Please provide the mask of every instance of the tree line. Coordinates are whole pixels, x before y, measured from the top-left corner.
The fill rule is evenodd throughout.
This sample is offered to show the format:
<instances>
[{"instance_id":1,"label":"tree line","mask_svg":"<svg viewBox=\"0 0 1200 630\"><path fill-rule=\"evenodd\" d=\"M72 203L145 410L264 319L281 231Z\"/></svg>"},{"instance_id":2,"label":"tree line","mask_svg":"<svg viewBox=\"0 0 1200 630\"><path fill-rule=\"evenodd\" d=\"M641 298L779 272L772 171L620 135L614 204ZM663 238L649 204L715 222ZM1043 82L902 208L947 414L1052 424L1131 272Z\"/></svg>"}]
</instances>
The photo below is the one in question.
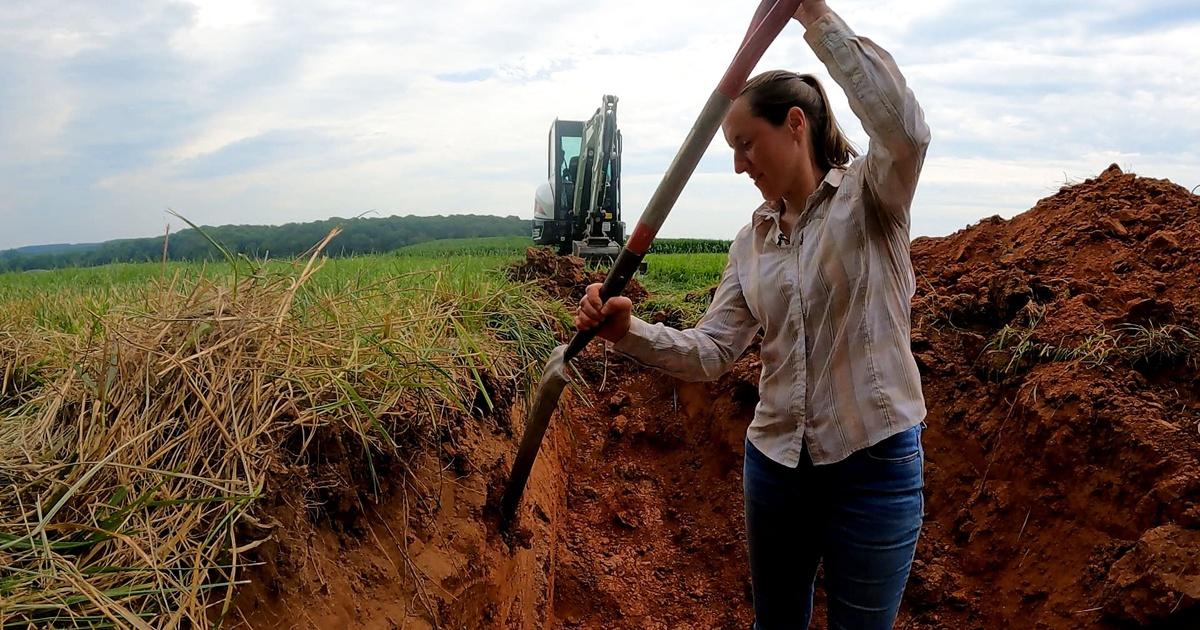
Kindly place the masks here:
<instances>
[{"instance_id":1,"label":"tree line","mask_svg":"<svg viewBox=\"0 0 1200 630\"><path fill-rule=\"evenodd\" d=\"M222 255L205 236L206 234L232 253L239 253L254 258L290 258L306 252L337 226L344 230L324 250L333 257L387 252L412 244L439 239L531 235L531 221L514 216L468 215L446 216L396 216L381 218L332 219L272 226L242 225L202 226L203 234L192 227L173 234L154 237L116 240L86 245L42 246L0 251L0 272L101 265L113 263L157 261L163 259L165 238L167 259L176 261L220 260Z\"/></svg>"}]
</instances>

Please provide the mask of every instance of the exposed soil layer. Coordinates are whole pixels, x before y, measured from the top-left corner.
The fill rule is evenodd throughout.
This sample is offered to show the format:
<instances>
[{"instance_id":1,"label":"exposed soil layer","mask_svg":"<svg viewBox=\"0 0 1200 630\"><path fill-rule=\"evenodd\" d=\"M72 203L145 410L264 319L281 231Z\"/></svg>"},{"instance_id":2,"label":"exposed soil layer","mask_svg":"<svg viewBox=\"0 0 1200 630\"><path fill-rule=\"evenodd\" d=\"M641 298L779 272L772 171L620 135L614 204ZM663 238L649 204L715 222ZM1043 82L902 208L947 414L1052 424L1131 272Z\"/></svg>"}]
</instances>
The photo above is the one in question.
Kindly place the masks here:
<instances>
[{"instance_id":1,"label":"exposed soil layer","mask_svg":"<svg viewBox=\"0 0 1200 630\"><path fill-rule=\"evenodd\" d=\"M1112 167L1099 177L1064 189L1011 221L992 217L946 238L919 238L912 246L919 287L913 303L913 349L922 371L927 402L927 517L898 628L1200 628L1200 337L1200 198L1169 182L1135 177ZM617 357L596 342L577 362L577 386L565 394L535 467L514 531L499 532L490 508L504 485L523 421L520 403L504 413L466 418L449 432L440 451L423 455L379 493L353 492L346 519L315 518L313 505L281 502L274 541L263 547L265 585L249 588L238 610L256 627L473 628L748 628L751 621L741 497L742 439L757 399L758 359L753 349L717 384L683 384ZM570 305L591 279L580 262L533 249L511 277L536 283ZM825 627L819 588L816 628Z\"/></svg>"},{"instance_id":2,"label":"exposed soil layer","mask_svg":"<svg viewBox=\"0 0 1200 630\"><path fill-rule=\"evenodd\" d=\"M414 452L414 460L379 471L380 487L351 481L347 465L330 464L328 487L341 489L336 498L296 494L285 482L267 509L268 542L258 549L262 565L250 571L251 584L241 590L236 608L228 617L231 627L283 629L288 628L542 628L549 622L554 581L556 525L562 521L564 440L561 428L548 433L524 496L525 519L513 531L499 532L494 506L516 451L511 422L524 426L523 407L502 405L492 415L463 416L447 430L440 445Z\"/></svg>"},{"instance_id":3,"label":"exposed soil layer","mask_svg":"<svg viewBox=\"0 0 1200 630\"><path fill-rule=\"evenodd\" d=\"M739 383L731 378L715 386L678 383L633 365L596 344L577 362L587 382L594 384L591 406L575 406L572 427L576 440L575 458L567 473L567 509L559 533L559 562L554 598L555 628L749 628L751 619L742 522L741 469L742 438L757 396L753 388L735 396Z\"/></svg>"}]
</instances>

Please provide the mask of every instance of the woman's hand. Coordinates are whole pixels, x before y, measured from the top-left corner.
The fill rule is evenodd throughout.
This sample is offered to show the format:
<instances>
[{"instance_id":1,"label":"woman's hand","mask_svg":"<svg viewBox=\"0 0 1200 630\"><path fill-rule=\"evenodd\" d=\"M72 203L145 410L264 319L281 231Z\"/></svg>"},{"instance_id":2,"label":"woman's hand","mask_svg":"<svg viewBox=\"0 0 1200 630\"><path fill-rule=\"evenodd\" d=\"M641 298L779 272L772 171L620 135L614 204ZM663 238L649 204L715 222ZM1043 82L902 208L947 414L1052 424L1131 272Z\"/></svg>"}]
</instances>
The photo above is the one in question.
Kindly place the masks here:
<instances>
[{"instance_id":1,"label":"woman's hand","mask_svg":"<svg viewBox=\"0 0 1200 630\"><path fill-rule=\"evenodd\" d=\"M621 296L614 297L603 303L600 298L601 283L595 283L587 287L585 296L581 299L579 309L575 316L575 325L580 330L589 330L598 326L597 336L615 343L621 340L628 333L631 323L632 302L629 298Z\"/></svg>"},{"instance_id":2,"label":"woman's hand","mask_svg":"<svg viewBox=\"0 0 1200 630\"><path fill-rule=\"evenodd\" d=\"M824 0L803 0L793 17L803 24L806 28L831 11Z\"/></svg>"}]
</instances>

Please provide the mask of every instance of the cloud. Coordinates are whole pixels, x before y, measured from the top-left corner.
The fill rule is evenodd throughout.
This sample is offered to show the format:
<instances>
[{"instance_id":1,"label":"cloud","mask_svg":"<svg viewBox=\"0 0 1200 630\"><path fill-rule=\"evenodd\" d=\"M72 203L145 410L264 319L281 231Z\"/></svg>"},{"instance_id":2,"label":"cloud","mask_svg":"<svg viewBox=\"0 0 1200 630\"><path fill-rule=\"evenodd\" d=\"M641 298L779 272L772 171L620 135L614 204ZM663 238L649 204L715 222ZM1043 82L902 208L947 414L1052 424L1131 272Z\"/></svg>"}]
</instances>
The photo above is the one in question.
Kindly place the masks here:
<instances>
[{"instance_id":1,"label":"cloud","mask_svg":"<svg viewBox=\"0 0 1200 630\"><path fill-rule=\"evenodd\" d=\"M329 150L332 141L321 133L304 130L273 130L251 137L235 141L216 150L184 161L179 164L180 176L194 178L209 178L248 173L274 165L284 165L291 161L313 155L320 155Z\"/></svg>"},{"instance_id":2,"label":"cloud","mask_svg":"<svg viewBox=\"0 0 1200 630\"><path fill-rule=\"evenodd\" d=\"M426 214L460 211L527 214L534 190L545 174L546 137L552 119L586 119L606 94L617 94L625 146L624 219L635 222L741 39L752 5L724 2L614 0L606 3L545 0L439 3L302 0L115 0L103 3L61 0L0 6L0 188L0 247L157 234L173 206L199 222L280 223L367 211ZM1112 162L1189 186L1200 184L1200 22L1195 0L1012 2L861 0L834 5L853 27L893 52L924 108L935 137L914 208L914 233L944 234L989 214L1019 212L1069 179L1087 178ZM729 237L756 205L756 192L745 178L733 175L731 153L717 137L662 232L668 236ZM827 76L792 23L758 68L791 68ZM866 138L839 90L830 85L835 111L855 142L866 147Z\"/></svg>"},{"instance_id":3,"label":"cloud","mask_svg":"<svg viewBox=\"0 0 1200 630\"><path fill-rule=\"evenodd\" d=\"M495 69L487 68L476 69L458 72L449 72L436 75L439 80L455 83L465 83L485 80L493 77L496 73Z\"/></svg>"}]
</instances>

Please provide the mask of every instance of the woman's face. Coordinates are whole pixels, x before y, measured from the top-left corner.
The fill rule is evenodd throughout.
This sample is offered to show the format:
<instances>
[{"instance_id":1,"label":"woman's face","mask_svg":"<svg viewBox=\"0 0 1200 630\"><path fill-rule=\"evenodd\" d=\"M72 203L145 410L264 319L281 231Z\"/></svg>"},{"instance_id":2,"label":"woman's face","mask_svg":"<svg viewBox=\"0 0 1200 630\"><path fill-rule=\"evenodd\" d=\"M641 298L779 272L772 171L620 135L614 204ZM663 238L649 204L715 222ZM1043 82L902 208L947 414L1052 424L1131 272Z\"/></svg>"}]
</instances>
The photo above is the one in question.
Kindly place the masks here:
<instances>
[{"instance_id":1,"label":"woman's face","mask_svg":"<svg viewBox=\"0 0 1200 630\"><path fill-rule=\"evenodd\" d=\"M734 153L734 169L736 173L747 173L766 200L775 202L790 192L796 181L798 172L806 153L804 129L805 121L802 111L794 107L783 124L776 126L752 113L746 98L742 97L735 100L723 124L724 137Z\"/></svg>"}]
</instances>

